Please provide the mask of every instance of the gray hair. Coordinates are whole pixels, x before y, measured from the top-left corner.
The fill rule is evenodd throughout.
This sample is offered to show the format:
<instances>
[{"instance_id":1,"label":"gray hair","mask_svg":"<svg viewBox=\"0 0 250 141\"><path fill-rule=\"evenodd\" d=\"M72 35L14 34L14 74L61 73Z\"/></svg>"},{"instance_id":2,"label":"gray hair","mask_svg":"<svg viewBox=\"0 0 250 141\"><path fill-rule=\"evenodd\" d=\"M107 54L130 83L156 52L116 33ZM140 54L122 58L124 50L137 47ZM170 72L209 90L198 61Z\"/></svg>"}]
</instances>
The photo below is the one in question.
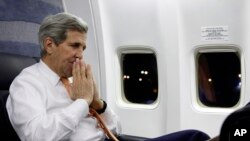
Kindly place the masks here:
<instances>
[{"instance_id":1,"label":"gray hair","mask_svg":"<svg viewBox=\"0 0 250 141\"><path fill-rule=\"evenodd\" d=\"M58 45L67 39L67 31L72 30L76 30L82 33L87 33L88 29L88 26L86 22L85 22L81 19L73 15L66 13L59 13L55 15L50 15L45 18L41 24L38 35L39 36L39 40L41 47L41 57L44 57L47 53L44 47L43 43L45 38L49 37L53 39L56 45Z\"/></svg>"}]
</instances>

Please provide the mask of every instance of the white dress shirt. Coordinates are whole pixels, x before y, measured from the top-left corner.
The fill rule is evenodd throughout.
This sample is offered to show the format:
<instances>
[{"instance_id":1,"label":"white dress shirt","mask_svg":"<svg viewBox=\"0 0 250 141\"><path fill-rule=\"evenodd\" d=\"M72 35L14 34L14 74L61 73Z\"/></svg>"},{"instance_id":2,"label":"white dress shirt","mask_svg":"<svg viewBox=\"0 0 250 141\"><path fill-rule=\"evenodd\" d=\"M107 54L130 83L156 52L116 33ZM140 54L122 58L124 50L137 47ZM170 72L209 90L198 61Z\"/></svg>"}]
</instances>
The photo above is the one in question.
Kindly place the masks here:
<instances>
[{"instance_id":1,"label":"white dress shirt","mask_svg":"<svg viewBox=\"0 0 250 141\"><path fill-rule=\"evenodd\" d=\"M94 118L89 116L89 107L87 103L84 99L79 99L72 101L67 93L66 89L60 80L59 76L54 72L40 59L40 62L25 69L18 75L12 83L10 89L10 93L6 105L10 120L14 128L21 140L26 141L56 141L61 140L84 141L97 141L104 140L105 136L103 130L97 126L97 120ZM106 111L101 115L111 131L116 134L120 134L121 128L117 115L108 107L107 107Z\"/></svg>"}]
</instances>

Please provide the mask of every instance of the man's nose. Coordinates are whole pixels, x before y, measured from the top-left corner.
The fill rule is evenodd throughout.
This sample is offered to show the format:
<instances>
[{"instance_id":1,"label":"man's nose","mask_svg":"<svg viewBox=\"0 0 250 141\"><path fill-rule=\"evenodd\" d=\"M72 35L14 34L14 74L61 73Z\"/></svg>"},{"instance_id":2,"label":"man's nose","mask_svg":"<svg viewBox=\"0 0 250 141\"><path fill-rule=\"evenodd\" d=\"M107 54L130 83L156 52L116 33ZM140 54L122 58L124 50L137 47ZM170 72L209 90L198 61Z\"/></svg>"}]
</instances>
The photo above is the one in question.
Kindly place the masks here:
<instances>
[{"instance_id":1,"label":"man's nose","mask_svg":"<svg viewBox=\"0 0 250 141\"><path fill-rule=\"evenodd\" d=\"M76 58L82 59L83 55L83 51L84 50L81 49L77 50L77 51L75 55Z\"/></svg>"}]
</instances>

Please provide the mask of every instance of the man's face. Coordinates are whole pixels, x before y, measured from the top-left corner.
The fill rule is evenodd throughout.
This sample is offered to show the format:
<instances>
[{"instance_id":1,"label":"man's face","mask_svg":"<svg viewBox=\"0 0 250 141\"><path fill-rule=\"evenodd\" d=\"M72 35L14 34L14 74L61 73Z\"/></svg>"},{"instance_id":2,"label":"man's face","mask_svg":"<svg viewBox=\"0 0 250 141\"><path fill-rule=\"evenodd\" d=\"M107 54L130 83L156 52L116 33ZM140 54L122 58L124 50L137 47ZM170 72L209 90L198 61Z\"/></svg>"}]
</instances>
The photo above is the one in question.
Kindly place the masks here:
<instances>
[{"instance_id":1,"label":"man's face","mask_svg":"<svg viewBox=\"0 0 250 141\"><path fill-rule=\"evenodd\" d=\"M85 50L86 46L86 33L82 33L74 30L71 30L67 32L67 37L65 41L61 43L57 46L54 43L54 47L52 47L52 53L49 55L48 56L49 64L50 68L56 72L60 77L71 77L72 75L73 62L77 61L76 60L76 58L79 58L81 60L83 57L83 51Z\"/></svg>"}]
</instances>

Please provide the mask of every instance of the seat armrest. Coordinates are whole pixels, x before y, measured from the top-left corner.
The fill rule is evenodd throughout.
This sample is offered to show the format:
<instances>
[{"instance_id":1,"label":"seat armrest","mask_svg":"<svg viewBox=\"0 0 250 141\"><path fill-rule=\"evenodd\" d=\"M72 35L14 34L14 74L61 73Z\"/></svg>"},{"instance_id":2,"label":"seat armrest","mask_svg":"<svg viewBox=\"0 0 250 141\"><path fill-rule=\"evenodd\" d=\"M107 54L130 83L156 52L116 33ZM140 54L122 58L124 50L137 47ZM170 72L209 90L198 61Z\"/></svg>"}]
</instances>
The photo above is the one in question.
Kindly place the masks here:
<instances>
[{"instance_id":1,"label":"seat armrest","mask_svg":"<svg viewBox=\"0 0 250 141\"><path fill-rule=\"evenodd\" d=\"M121 135L117 138L119 138L119 141L144 141L150 138L136 136L121 134L123 135Z\"/></svg>"}]
</instances>

